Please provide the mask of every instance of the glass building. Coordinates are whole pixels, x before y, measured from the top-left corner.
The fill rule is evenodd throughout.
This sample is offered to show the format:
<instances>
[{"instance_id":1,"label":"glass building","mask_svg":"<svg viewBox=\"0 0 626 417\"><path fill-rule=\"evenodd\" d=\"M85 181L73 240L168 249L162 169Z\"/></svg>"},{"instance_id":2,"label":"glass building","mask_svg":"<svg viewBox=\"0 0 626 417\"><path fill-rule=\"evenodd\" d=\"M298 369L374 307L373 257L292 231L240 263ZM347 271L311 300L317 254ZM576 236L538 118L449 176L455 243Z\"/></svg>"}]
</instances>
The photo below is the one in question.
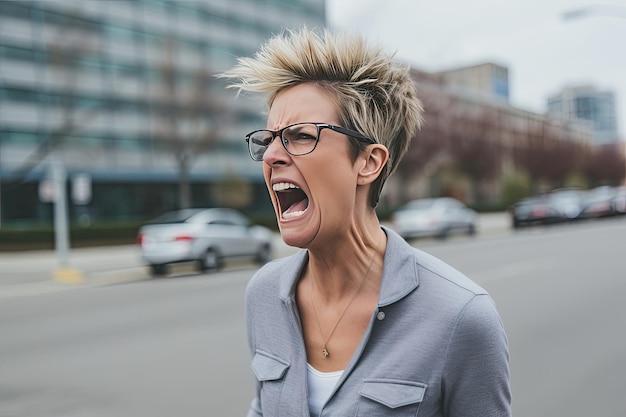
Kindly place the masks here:
<instances>
[{"instance_id":1,"label":"glass building","mask_svg":"<svg viewBox=\"0 0 626 417\"><path fill-rule=\"evenodd\" d=\"M560 92L549 97L547 101L547 112L549 116L561 118L567 120L582 120L589 122L593 132L594 143L600 145L613 145L619 143L619 136L617 122L617 114L615 94L611 91L601 91L593 86L586 85L584 86L573 86L564 88Z\"/></svg>"},{"instance_id":2,"label":"glass building","mask_svg":"<svg viewBox=\"0 0 626 417\"><path fill-rule=\"evenodd\" d=\"M235 97L215 75L233 65L237 57L253 55L264 40L285 28L305 24L309 27L325 27L324 0L145 0L125 1L85 0L7 1L0 1L0 217L3 225L51 221L51 204L46 201L46 185L52 159L61 163L67 173L67 186L71 219L143 219L177 207L186 199L189 206L233 206L249 211L270 209L259 166L248 157L242 134L264 125L260 112L262 103Z\"/></svg>"}]
</instances>

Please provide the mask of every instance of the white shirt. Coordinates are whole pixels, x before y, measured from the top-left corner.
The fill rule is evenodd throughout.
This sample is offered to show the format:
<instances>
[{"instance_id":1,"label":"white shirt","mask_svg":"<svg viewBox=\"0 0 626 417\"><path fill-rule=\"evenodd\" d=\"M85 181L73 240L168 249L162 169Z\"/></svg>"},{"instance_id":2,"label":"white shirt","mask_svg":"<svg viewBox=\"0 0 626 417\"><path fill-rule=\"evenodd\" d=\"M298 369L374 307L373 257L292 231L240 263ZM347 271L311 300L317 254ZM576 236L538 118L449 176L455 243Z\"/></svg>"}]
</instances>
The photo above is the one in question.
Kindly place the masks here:
<instances>
[{"instance_id":1,"label":"white shirt","mask_svg":"<svg viewBox=\"0 0 626 417\"><path fill-rule=\"evenodd\" d=\"M322 407L330 396L338 381L343 374L343 370L334 372L321 372L314 368L314 367L307 363L308 402L311 417L319 417Z\"/></svg>"}]
</instances>

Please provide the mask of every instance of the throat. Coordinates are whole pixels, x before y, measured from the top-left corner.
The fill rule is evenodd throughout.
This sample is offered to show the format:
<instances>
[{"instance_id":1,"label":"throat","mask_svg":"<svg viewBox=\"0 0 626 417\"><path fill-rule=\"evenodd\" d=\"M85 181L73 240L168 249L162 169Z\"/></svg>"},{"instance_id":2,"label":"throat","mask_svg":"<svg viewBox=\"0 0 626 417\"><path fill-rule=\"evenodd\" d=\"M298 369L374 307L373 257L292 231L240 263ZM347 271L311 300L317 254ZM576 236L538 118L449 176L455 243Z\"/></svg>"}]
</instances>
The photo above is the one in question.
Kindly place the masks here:
<instances>
[{"instance_id":1,"label":"throat","mask_svg":"<svg viewBox=\"0 0 626 417\"><path fill-rule=\"evenodd\" d=\"M308 200L309 199L305 198L301 200L294 203L285 210L282 214L283 218L286 219L297 217L303 215L306 210L308 206Z\"/></svg>"}]
</instances>

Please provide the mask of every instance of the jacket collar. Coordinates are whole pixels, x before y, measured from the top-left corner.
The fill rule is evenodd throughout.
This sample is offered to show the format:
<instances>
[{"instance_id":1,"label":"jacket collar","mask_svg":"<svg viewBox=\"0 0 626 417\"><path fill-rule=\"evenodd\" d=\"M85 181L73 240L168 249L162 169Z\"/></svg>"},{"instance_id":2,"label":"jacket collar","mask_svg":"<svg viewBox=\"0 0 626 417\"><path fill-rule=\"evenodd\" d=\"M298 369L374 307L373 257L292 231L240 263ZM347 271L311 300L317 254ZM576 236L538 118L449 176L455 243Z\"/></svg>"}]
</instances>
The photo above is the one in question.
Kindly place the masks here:
<instances>
[{"instance_id":1,"label":"jacket collar","mask_svg":"<svg viewBox=\"0 0 626 417\"><path fill-rule=\"evenodd\" d=\"M384 268L379 297L378 306L383 307L398 301L417 288L419 284L418 273L418 265L414 250L409 244L396 233L387 227L381 226L387 236L387 244L384 259ZM287 265L281 274L279 288L279 295L282 300L295 299L295 291L297 282L308 259L308 251L303 249L288 258Z\"/></svg>"}]
</instances>

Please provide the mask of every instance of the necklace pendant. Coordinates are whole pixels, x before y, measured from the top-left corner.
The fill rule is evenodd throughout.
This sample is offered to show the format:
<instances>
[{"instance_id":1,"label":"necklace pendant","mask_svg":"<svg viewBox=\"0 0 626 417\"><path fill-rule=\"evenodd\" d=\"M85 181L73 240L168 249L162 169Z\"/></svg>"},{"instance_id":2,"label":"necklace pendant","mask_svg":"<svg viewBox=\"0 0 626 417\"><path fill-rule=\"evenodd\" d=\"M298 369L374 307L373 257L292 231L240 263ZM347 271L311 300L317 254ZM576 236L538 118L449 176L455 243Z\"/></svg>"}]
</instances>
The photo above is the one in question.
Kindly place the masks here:
<instances>
[{"instance_id":1,"label":"necklace pendant","mask_svg":"<svg viewBox=\"0 0 626 417\"><path fill-rule=\"evenodd\" d=\"M322 355L325 359L326 358L329 356L329 352L327 350L325 346L324 346L322 350Z\"/></svg>"}]
</instances>

